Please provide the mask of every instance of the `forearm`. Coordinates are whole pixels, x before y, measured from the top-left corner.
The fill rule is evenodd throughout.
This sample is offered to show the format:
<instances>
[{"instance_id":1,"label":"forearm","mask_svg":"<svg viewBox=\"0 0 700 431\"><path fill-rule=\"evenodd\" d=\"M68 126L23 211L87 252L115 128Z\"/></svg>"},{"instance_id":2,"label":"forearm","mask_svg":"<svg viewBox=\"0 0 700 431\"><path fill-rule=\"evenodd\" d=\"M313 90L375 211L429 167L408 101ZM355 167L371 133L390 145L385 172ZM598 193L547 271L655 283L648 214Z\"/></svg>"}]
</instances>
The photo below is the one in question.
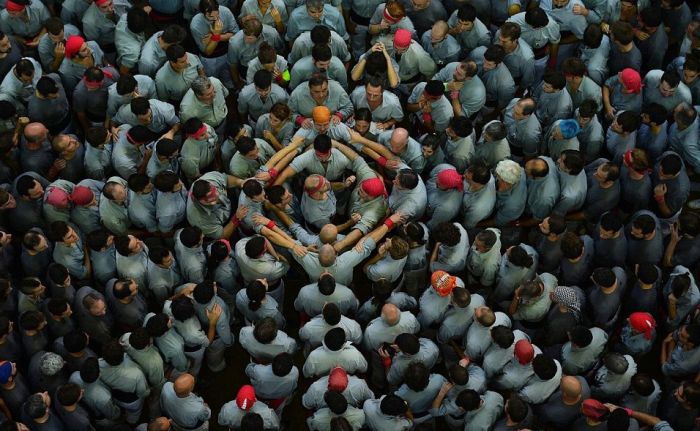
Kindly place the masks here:
<instances>
[{"instance_id":1,"label":"forearm","mask_svg":"<svg viewBox=\"0 0 700 431\"><path fill-rule=\"evenodd\" d=\"M520 298L516 295L515 295L512 300L508 308L508 314L511 316L515 314L517 310L520 300Z\"/></svg>"},{"instance_id":2,"label":"forearm","mask_svg":"<svg viewBox=\"0 0 700 431\"><path fill-rule=\"evenodd\" d=\"M458 117L463 116L463 113L461 104L458 97L454 99L451 99L451 103L453 110L455 116Z\"/></svg>"},{"instance_id":3,"label":"forearm","mask_svg":"<svg viewBox=\"0 0 700 431\"><path fill-rule=\"evenodd\" d=\"M64 57L62 56L58 56L54 55L54 58L52 62L49 66L50 72L57 72L59 69L64 59Z\"/></svg>"},{"instance_id":4,"label":"forearm","mask_svg":"<svg viewBox=\"0 0 700 431\"><path fill-rule=\"evenodd\" d=\"M231 175L227 175L227 188L237 188L241 187L245 180Z\"/></svg>"},{"instance_id":5,"label":"forearm","mask_svg":"<svg viewBox=\"0 0 700 431\"><path fill-rule=\"evenodd\" d=\"M294 242L287 239L287 238L283 237L272 230L266 227L262 227L261 233L273 243L279 246L290 249L294 246ZM276 255L276 251L274 254Z\"/></svg>"},{"instance_id":6,"label":"forearm","mask_svg":"<svg viewBox=\"0 0 700 431\"><path fill-rule=\"evenodd\" d=\"M394 88L398 86L400 81L398 75L395 70L391 61L390 57L385 52L385 57L387 64L387 77L391 88Z\"/></svg>"},{"instance_id":7,"label":"forearm","mask_svg":"<svg viewBox=\"0 0 700 431\"><path fill-rule=\"evenodd\" d=\"M333 146L339 150L345 156L351 161L354 161L359 155L353 150L349 147L339 142L335 141L334 140L333 145Z\"/></svg>"},{"instance_id":8,"label":"forearm","mask_svg":"<svg viewBox=\"0 0 700 431\"><path fill-rule=\"evenodd\" d=\"M352 218L347 221L341 224L336 226L338 232L340 233L344 232L348 229L355 225L355 223L352 219Z\"/></svg>"},{"instance_id":9,"label":"forearm","mask_svg":"<svg viewBox=\"0 0 700 431\"><path fill-rule=\"evenodd\" d=\"M663 259L663 266L668 267L672 267L673 265L672 261L678 241L673 239L671 239L665 250L664 256Z\"/></svg>"},{"instance_id":10,"label":"forearm","mask_svg":"<svg viewBox=\"0 0 700 431\"><path fill-rule=\"evenodd\" d=\"M303 138L297 138L294 140L288 146L281 149L274 154L266 164L267 168L274 168L278 170L285 169L287 166L296 155L298 149L304 142Z\"/></svg>"},{"instance_id":11,"label":"forearm","mask_svg":"<svg viewBox=\"0 0 700 431\"><path fill-rule=\"evenodd\" d=\"M216 323L209 322L209 325L207 333L207 337L209 341L210 345L212 343L216 335Z\"/></svg>"},{"instance_id":12,"label":"forearm","mask_svg":"<svg viewBox=\"0 0 700 431\"><path fill-rule=\"evenodd\" d=\"M408 103L406 109L410 112L414 113L419 111L421 109L419 103Z\"/></svg>"},{"instance_id":13,"label":"forearm","mask_svg":"<svg viewBox=\"0 0 700 431\"><path fill-rule=\"evenodd\" d=\"M351 74L351 79L354 81L360 81L363 75L366 64L366 60L364 59L363 59L358 62L358 64L352 69Z\"/></svg>"},{"instance_id":14,"label":"forearm","mask_svg":"<svg viewBox=\"0 0 700 431\"><path fill-rule=\"evenodd\" d=\"M279 185L284 184L287 180L288 179L292 177L296 174L296 171L291 167L286 167L273 183L273 185Z\"/></svg>"},{"instance_id":15,"label":"forearm","mask_svg":"<svg viewBox=\"0 0 700 431\"><path fill-rule=\"evenodd\" d=\"M342 240L335 243L334 247L338 253L350 247L362 238L363 234L359 229L354 229Z\"/></svg>"},{"instance_id":16,"label":"forearm","mask_svg":"<svg viewBox=\"0 0 700 431\"><path fill-rule=\"evenodd\" d=\"M381 31L381 25L379 24L370 24L368 28L368 33L371 35L378 35Z\"/></svg>"}]
</instances>

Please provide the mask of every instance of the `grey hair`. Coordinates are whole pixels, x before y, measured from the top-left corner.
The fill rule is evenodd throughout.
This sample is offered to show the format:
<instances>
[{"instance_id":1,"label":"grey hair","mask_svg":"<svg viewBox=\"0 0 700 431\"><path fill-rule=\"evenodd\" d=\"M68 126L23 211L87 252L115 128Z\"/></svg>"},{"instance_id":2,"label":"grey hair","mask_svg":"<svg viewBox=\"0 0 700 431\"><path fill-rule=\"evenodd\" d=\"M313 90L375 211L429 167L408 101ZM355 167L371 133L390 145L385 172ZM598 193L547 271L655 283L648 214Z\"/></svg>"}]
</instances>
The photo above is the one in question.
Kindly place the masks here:
<instances>
[{"instance_id":1,"label":"grey hair","mask_svg":"<svg viewBox=\"0 0 700 431\"><path fill-rule=\"evenodd\" d=\"M317 10L325 8L324 7L325 2L322 0L306 0L306 5L307 9L309 8Z\"/></svg>"},{"instance_id":2,"label":"grey hair","mask_svg":"<svg viewBox=\"0 0 700 431\"><path fill-rule=\"evenodd\" d=\"M192 89L196 96L201 96L208 89L211 84L212 86L211 80L207 77L197 76L199 77L195 78L191 85L191 89Z\"/></svg>"},{"instance_id":3,"label":"grey hair","mask_svg":"<svg viewBox=\"0 0 700 431\"><path fill-rule=\"evenodd\" d=\"M488 134L490 138L494 141L498 141L505 138L507 135L507 130L505 124L500 121L496 120L487 124L484 129L484 133Z\"/></svg>"}]
</instances>

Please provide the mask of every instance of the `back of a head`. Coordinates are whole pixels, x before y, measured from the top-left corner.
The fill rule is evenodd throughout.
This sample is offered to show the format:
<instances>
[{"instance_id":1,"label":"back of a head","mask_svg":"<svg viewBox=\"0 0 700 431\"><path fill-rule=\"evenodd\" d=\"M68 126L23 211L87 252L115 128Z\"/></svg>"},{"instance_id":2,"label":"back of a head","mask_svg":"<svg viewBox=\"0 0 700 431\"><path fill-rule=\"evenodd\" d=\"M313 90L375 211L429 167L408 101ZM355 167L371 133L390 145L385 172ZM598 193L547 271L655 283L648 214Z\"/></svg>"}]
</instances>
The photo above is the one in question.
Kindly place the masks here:
<instances>
[{"instance_id":1,"label":"back of a head","mask_svg":"<svg viewBox=\"0 0 700 431\"><path fill-rule=\"evenodd\" d=\"M563 150L560 157L563 157L563 162L569 174L574 176L579 174L583 170L584 166L584 160L583 156L581 152L577 150Z\"/></svg>"},{"instance_id":2,"label":"back of a head","mask_svg":"<svg viewBox=\"0 0 700 431\"><path fill-rule=\"evenodd\" d=\"M608 288L613 287L617 280L615 273L610 268L604 267L599 267L594 270L591 277L594 282L599 286L603 288Z\"/></svg>"},{"instance_id":3,"label":"back of a head","mask_svg":"<svg viewBox=\"0 0 700 431\"><path fill-rule=\"evenodd\" d=\"M509 327L503 325L499 325L492 328L490 332L493 342L502 349L506 349L512 345L515 340L513 332Z\"/></svg>"},{"instance_id":4,"label":"back of a head","mask_svg":"<svg viewBox=\"0 0 700 431\"><path fill-rule=\"evenodd\" d=\"M324 400L331 412L337 415L342 415L346 411L348 406L348 402L344 395L338 392L329 390L324 395Z\"/></svg>"},{"instance_id":5,"label":"back of a head","mask_svg":"<svg viewBox=\"0 0 700 431\"><path fill-rule=\"evenodd\" d=\"M630 424L630 416L625 410L620 408L612 411L607 419L607 426L609 430L628 431Z\"/></svg>"},{"instance_id":6,"label":"back of a head","mask_svg":"<svg viewBox=\"0 0 700 431\"><path fill-rule=\"evenodd\" d=\"M592 341L592 335L591 331L587 327L579 325L573 328L570 332L570 339L572 343L581 348L589 346Z\"/></svg>"},{"instance_id":7,"label":"back of a head","mask_svg":"<svg viewBox=\"0 0 700 431\"><path fill-rule=\"evenodd\" d=\"M402 352L409 355L413 355L419 352L420 348L420 343L419 339L416 335L408 333L402 333L397 336L395 340L396 344Z\"/></svg>"},{"instance_id":8,"label":"back of a head","mask_svg":"<svg viewBox=\"0 0 700 431\"><path fill-rule=\"evenodd\" d=\"M418 392L423 391L429 385L430 371L426 365L420 362L411 362L406 369L404 373L404 380L407 386L412 390Z\"/></svg>"},{"instance_id":9,"label":"back of a head","mask_svg":"<svg viewBox=\"0 0 700 431\"><path fill-rule=\"evenodd\" d=\"M646 374L641 373L637 373L632 377L631 384L632 389L638 394L642 396L646 397L650 395L654 392L655 388L654 380L650 376Z\"/></svg>"},{"instance_id":10,"label":"back of a head","mask_svg":"<svg viewBox=\"0 0 700 431\"><path fill-rule=\"evenodd\" d=\"M380 408L381 412L389 416L399 416L403 415L408 411L408 407L404 400L400 397L396 395L389 394L382 399L380 403Z\"/></svg>"},{"instance_id":11,"label":"back of a head","mask_svg":"<svg viewBox=\"0 0 700 431\"><path fill-rule=\"evenodd\" d=\"M557 371L557 367L554 359L553 359L541 354L536 356L532 362L533 370L536 376L542 380L547 381L551 379L555 376Z\"/></svg>"},{"instance_id":12,"label":"back of a head","mask_svg":"<svg viewBox=\"0 0 700 431\"><path fill-rule=\"evenodd\" d=\"M265 317L256 323L254 327L253 332L254 337L259 343L264 344L269 344L274 341L277 336L278 332L278 326L274 318L270 317Z\"/></svg>"},{"instance_id":13,"label":"back of a head","mask_svg":"<svg viewBox=\"0 0 700 431\"><path fill-rule=\"evenodd\" d=\"M330 302L325 304L322 310L322 315L325 322L330 325L333 326L337 325L341 320L342 314L338 306L334 303Z\"/></svg>"},{"instance_id":14,"label":"back of a head","mask_svg":"<svg viewBox=\"0 0 700 431\"><path fill-rule=\"evenodd\" d=\"M326 296L333 294L335 292L336 284L335 278L329 273L324 273L319 277L318 284L318 289L320 293Z\"/></svg>"},{"instance_id":15,"label":"back of a head","mask_svg":"<svg viewBox=\"0 0 700 431\"><path fill-rule=\"evenodd\" d=\"M481 404L481 398L479 394L475 391L470 389L466 389L459 393L456 400L456 404L467 412L472 411L478 408Z\"/></svg>"},{"instance_id":16,"label":"back of a head","mask_svg":"<svg viewBox=\"0 0 700 431\"><path fill-rule=\"evenodd\" d=\"M324 344L329 350L334 351L338 351L342 348L346 341L346 335L344 330L340 327L336 327L331 329L327 331L324 337Z\"/></svg>"},{"instance_id":17,"label":"back of a head","mask_svg":"<svg viewBox=\"0 0 700 431\"><path fill-rule=\"evenodd\" d=\"M274 375L278 377L283 377L288 375L292 370L294 365L292 356L288 353L284 352L275 356L272 361L272 370Z\"/></svg>"},{"instance_id":18,"label":"back of a head","mask_svg":"<svg viewBox=\"0 0 700 431\"><path fill-rule=\"evenodd\" d=\"M608 371L619 375L623 374L628 370L629 364L626 358L622 354L613 352L606 354L603 358L603 362Z\"/></svg>"}]
</instances>

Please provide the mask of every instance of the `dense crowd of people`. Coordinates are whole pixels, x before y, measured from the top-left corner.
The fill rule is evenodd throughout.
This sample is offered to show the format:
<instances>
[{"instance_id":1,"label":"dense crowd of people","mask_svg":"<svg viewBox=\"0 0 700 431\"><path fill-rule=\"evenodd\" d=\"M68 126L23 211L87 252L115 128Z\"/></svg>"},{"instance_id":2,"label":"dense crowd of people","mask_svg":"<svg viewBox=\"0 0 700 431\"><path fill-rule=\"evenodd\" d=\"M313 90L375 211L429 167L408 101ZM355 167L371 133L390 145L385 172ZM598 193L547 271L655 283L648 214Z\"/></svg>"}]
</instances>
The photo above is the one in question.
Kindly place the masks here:
<instances>
[{"instance_id":1,"label":"dense crowd of people","mask_svg":"<svg viewBox=\"0 0 700 431\"><path fill-rule=\"evenodd\" d=\"M346 431L453 430L691 431L700 429L700 292L694 277L700 256L700 176L700 12L683 0L329 0L0 0L0 431L205 431L209 429ZM234 388L216 378L234 368L247 378ZM214 388L230 400L217 410L201 394Z\"/></svg>"}]
</instances>

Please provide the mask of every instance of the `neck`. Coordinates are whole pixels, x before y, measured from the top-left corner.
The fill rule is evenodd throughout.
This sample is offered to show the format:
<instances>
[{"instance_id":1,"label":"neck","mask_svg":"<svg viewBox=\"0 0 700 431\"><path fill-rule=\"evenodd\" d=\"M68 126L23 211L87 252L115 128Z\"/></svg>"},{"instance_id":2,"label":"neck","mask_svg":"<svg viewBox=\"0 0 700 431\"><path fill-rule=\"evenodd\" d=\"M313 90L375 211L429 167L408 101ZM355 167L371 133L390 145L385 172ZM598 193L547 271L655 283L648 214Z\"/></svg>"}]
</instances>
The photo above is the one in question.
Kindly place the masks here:
<instances>
[{"instance_id":1,"label":"neck","mask_svg":"<svg viewBox=\"0 0 700 431\"><path fill-rule=\"evenodd\" d=\"M629 52L633 49L634 45L634 43L632 43L625 45L621 45L619 49L620 49L621 52L625 53Z\"/></svg>"},{"instance_id":2,"label":"neck","mask_svg":"<svg viewBox=\"0 0 700 431\"><path fill-rule=\"evenodd\" d=\"M617 284L612 285L614 286L608 287L601 287L601 291L606 294L610 294L614 292L617 288Z\"/></svg>"},{"instance_id":3,"label":"neck","mask_svg":"<svg viewBox=\"0 0 700 431\"><path fill-rule=\"evenodd\" d=\"M75 411L77 408L77 402L76 404L69 406L63 406L63 407L66 411L71 412Z\"/></svg>"}]
</instances>

